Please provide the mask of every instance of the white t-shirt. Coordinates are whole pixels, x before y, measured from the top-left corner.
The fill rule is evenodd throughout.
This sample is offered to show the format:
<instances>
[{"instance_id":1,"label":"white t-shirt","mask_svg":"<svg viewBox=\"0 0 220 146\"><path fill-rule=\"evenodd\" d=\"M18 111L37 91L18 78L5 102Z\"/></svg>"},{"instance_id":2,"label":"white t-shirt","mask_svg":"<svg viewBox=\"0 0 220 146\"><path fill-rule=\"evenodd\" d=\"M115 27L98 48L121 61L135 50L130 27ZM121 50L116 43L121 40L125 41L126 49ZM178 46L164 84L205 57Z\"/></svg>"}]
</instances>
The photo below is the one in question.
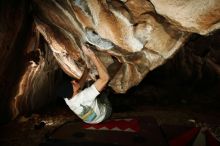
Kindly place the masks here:
<instances>
[{"instance_id":1,"label":"white t-shirt","mask_svg":"<svg viewBox=\"0 0 220 146\"><path fill-rule=\"evenodd\" d=\"M74 113L85 122L87 123L94 124L102 122L105 117L106 113L106 108L104 105L100 104L98 104L97 99L96 97L100 94L98 90L96 88L94 84L93 85L83 90L71 98L72 99L65 98L65 102Z\"/></svg>"}]
</instances>

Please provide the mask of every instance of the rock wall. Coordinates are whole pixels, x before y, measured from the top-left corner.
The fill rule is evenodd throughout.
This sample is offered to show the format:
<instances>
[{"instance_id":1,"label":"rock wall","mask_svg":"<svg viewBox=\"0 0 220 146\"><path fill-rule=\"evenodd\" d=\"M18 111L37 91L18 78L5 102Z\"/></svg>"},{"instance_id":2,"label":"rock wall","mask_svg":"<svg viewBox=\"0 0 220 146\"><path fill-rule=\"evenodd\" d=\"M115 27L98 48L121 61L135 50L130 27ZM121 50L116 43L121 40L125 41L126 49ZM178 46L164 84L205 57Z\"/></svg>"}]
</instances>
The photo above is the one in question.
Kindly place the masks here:
<instances>
[{"instance_id":1,"label":"rock wall","mask_svg":"<svg viewBox=\"0 0 220 146\"><path fill-rule=\"evenodd\" d=\"M150 0L154 6L157 13L161 15L167 19L171 23L180 29L184 31L187 31L197 33L204 35L206 35L215 30L220 28L220 1L218 0L186 0L188 1L180 0Z\"/></svg>"},{"instance_id":2,"label":"rock wall","mask_svg":"<svg viewBox=\"0 0 220 146\"><path fill-rule=\"evenodd\" d=\"M62 69L65 73L74 78L79 79L86 67L90 68L89 79L96 79L97 72L95 67L91 61L86 57L81 49L81 43L87 42L91 44L93 50L96 54L105 64L109 72L111 79L108 85L117 93L126 93L130 88L139 84L148 73L163 64L177 52L185 43L192 33L196 33L204 35L211 35L213 31L219 29L220 11L220 5L219 0L195 0L181 1L171 0L167 1L161 0L80 0L22 0L18 2L14 0L4 1L0 1L0 20L5 23L0 23L0 47L1 49L0 60L2 64L0 68L0 116L9 117L3 119L3 121L21 115L30 113L42 107L55 100L54 91L56 85L62 77ZM220 69L215 57L209 57L208 62L214 71L218 73ZM187 67L186 72L193 68ZM216 55L214 52L209 55Z\"/></svg>"},{"instance_id":3,"label":"rock wall","mask_svg":"<svg viewBox=\"0 0 220 146\"><path fill-rule=\"evenodd\" d=\"M108 69L111 73L111 80L109 84L117 93L125 93L130 88L140 83L140 82L149 71L164 63L165 60L173 55L183 43L189 35L189 33L178 30L168 23L168 21L156 13L153 6L149 1L141 0L136 1L134 0L123 2L116 0L109 1L101 0L86 1L56 0L50 1L36 0L34 1L35 15L35 20L37 27L37 29L45 38L55 54L65 70L74 77L79 78L84 70L82 67L85 64L91 64L84 56L81 47L81 43L88 42L94 46L97 52L103 52L102 54L106 56L104 61L107 67L113 63L120 64L114 73L109 67ZM65 60L66 56L68 56L71 63L70 65ZM92 71L90 74L91 78L96 72Z\"/></svg>"},{"instance_id":4,"label":"rock wall","mask_svg":"<svg viewBox=\"0 0 220 146\"><path fill-rule=\"evenodd\" d=\"M33 17L29 11L30 3L29 1L23 0L18 2L13 0L9 1L1 1L0 8L1 11L0 16L1 22L5 22L0 24L0 49L1 47L0 59L1 63L0 72L0 123L6 122L7 120L12 119L20 115L26 115L41 108L46 105L55 99L53 95L55 86L58 81L58 79L62 77L61 71L58 67L58 65L50 50L45 42L40 35L35 29L35 25L33 19Z\"/></svg>"},{"instance_id":5,"label":"rock wall","mask_svg":"<svg viewBox=\"0 0 220 146\"><path fill-rule=\"evenodd\" d=\"M23 27L28 27L32 26L26 21L27 16L25 14L27 8L28 8L25 1L21 1L20 3L15 1L1 1L0 8L1 11L0 16L0 46L1 50L0 59L1 63L0 72L0 87L1 85L0 92L0 115L1 117L5 117L5 119L9 118L11 113L10 112L9 104L13 93L14 87L17 82L20 75L21 70L20 67L23 62L22 61L23 56L22 51L25 45L24 41L25 41L26 34L28 30ZM21 38L22 35L25 38Z\"/></svg>"}]
</instances>

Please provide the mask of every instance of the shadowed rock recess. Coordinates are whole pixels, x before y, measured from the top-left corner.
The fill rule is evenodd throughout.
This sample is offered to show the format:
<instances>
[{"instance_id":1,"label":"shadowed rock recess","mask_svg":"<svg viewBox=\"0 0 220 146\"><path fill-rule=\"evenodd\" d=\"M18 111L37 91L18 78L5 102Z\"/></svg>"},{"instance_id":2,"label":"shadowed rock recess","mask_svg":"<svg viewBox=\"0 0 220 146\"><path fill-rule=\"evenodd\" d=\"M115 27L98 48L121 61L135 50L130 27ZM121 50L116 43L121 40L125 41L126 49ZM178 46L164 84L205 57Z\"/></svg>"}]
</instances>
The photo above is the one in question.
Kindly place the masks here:
<instances>
[{"instance_id":1,"label":"shadowed rock recess","mask_svg":"<svg viewBox=\"0 0 220 146\"><path fill-rule=\"evenodd\" d=\"M81 48L81 43L87 42L91 44L94 51L97 55L105 64L111 77L110 81L108 85L117 93L126 93L128 89L139 84L148 73L163 64L177 52L186 42L193 32L202 35L208 35L215 30L220 29L220 5L219 0L190 0L186 1L170 0L86 0L21 0L18 2L15 0L8 1L4 0L0 2L0 45L1 49L0 60L2 64L0 68L0 116L7 117L3 121L17 117L19 115L27 114L37 110L55 100L54 91L62 76L62 71L74 78L79 79L86 67L90 68L89 76L88 80L96 80L97 71L95 67L85 55ZM210 59L209 62L215 70L220 71L218 63Z\"/></svg>"}]
</instances>

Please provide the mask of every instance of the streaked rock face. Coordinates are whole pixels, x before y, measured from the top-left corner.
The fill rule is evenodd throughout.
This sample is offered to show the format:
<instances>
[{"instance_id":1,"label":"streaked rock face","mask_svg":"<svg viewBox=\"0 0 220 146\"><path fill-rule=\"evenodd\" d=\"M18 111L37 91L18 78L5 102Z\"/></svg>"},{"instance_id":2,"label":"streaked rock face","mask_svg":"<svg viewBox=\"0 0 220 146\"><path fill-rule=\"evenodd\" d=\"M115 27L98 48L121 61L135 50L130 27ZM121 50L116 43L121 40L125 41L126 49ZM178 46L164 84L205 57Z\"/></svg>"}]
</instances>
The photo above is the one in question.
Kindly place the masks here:
<instances>
[{"instance_id":1,"label":"streaked rock face","mask_svg":"<svg viewBox=\"0 0 220 146\"><path fill-rule=\"evenodd\" d=\"M88 42L96 47L97 53L102 51L106 58L104 61L107 66L114 64L120 64L117 70L113 72L108 68L111 73L111 80L109 84L117 93L125 93L130 88L138 84L148 72L164 62L168 58L173 55L176 51L183 43L189 34L172 27L165 19L155 13L153 6L150 2L143 0L135 1L130 0L125 3L115 0L111 1L99 0L86 1L58 0L52 0L48 1L40 0L35 0L34 8L35 8L37 30L43 35L52 49L56 57L63 69L74 77L78 78L82 75L83 67L81 66L92 64L84 56L81 50L81 43ZM90 72L91 79L95 76L96 72Z\"/></svg>"},{"instance_id":2,"label":"streaked rock face","mask_svg":"<svg viewBox=\"0 0 220 146\"><path fill-rule=\"evenodd\" d=\"M54 100L54 89L61 75L60 68L67 74L74 78L79 79L86 66L90 68L89 79L96 80L97 70L91 61L86 57L81 49L81 43L87 42L93 45L93 49L96 54L105 64L109 72L111 79L108 85L117 93L124 93L130 88L139 84L148 72L156 68L166 62L166 60L172 57L184 43L191 33L207 34L219 28L220 10L220 5L219 0L189 0L185 1L169 0L120 0L35 0L22 0L19 2L7 0L0 2L2 8L0 16L1 20L0 27L0 45L1 49L0 60L2 64L0 71L0 83L1 87L0 108L0 116L8 115L14 117L20 114L24 114L36 110ZM29 13L30 2L33 13ZM214 64L215 68L220 68Z\"/></svg>"},{"instance_id":3,"label":"streaked rock face","mask_svg":"<svg viewBox=\"0 0 220 146\"><path fill-rule=\"evenodd\" d=\"M19 74L21 71L20 67L23 62L23 57L22 55L24 44L19 44L18 40L19 41L23 41L20 36L24 35L26 31L22 26L27 26L25 22L25 9L27 8L24 1L19 2L21 3L12 2L12 1L4 3L2 0L0 3L0 11L1 9L0 18L0 46L1 50L0 57L1 64L0 71L0 115L1 119L6 119L10 118L10 107L9 103L12 98L13 94L13 90L15 90L18 78L19 78Z\"/></svg>"},{"instance_id":4,"label":"streaked rock face","mask_svg":"<svg viewBox=\"0 0 220 146\"><path fill-rule=\"evenodd\" d=\"M55 59L53 55L51 50L47 48L47 44L43 43L42 36L41 39L39 33L35 29L32 16L28 14L29 5L28 1L22 0L18 2L16 1L1 1L3 5L1 3L1 11L0 16L1 20L0 27L0 49L1 47L0 59L1 63L0 72L0 123L4 122L17 116L27 114L32 111L37 110L42 107L46 105L50 102L54 100L54 92L55 86L61 76L61 72Z\"/></svg>"}]
</instances>

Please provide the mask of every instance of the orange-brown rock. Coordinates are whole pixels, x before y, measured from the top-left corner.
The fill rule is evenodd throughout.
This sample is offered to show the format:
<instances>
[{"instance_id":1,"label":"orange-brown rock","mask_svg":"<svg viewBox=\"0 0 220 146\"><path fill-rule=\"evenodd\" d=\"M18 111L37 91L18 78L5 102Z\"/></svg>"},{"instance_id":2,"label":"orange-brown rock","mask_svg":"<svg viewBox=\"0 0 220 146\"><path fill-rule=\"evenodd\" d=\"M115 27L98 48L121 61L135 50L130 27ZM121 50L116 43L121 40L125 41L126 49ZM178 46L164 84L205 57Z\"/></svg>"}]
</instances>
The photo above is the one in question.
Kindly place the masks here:
<instances>
[{"instance_id":1,"label":"orange-brown rock","mask_svg":"<svg viewBox=\"0 0 220 146\"><path fill-rule=\"evenodd\" d=\"M156 14L152 4L150 2L141 0L136 1L130 0L123 2L116 0L109 1L103 0L82 1L82 0L75 1L69 0L50 0L46 1L42 0L35 0L35 18L38 31L44 36L54 53L59 63L66 73L78 79L82 74L83 66L91 64L84 56L81 50L81 43L88 42L96 47L97 52L102 51L110 61L110 65L114 63L113 58L117 59L115 61L121 64L116 72L108 71L113 74L109 84L117 93L125 93L130 88L138 84L145 76L149 71L162 64L165 60L173 55L183 43L189 34L172 27L167 21L167 20ZM96 75L94 71L89 74L92 78Z\"/></svg>"},{"instance_id":2,"label":"orange-brown rock","mask_svg":"<svg viewBox=\"0 0 220 146\"><path fill-rule=\"evenodd\" d=\"M150 0L154 6L157 13L165 17L171 23L180 29L184 31L192 32L197 33L204 35L205 35L211 32L220 28L220 1L218 0Z\"/></svg>"},{"instance_id":3,"label":"orange-brown rock","mask_svg":"<svg viewBox=\"0 0 220 146\"><path fill-rule=\"evenodd\" d=\"M74 78L79 79L86 67L90 68L89 76L88 80L96 80L97 71L92 62L86 57L81 49L81 44L87 42L91 44L94 52L105 63L110 75L110 81L108 85L117 93L125 93L130 88L139 84L149 71L153 70L164 63L176 53L186 40L192 33L207 34L219 28L220 10L218 0L189 0L185 1L169 0L104 0L23 0L19 1L13 0L3 0L0 4L0 46L1 50L0 57L1 64L0 71L0 117L14 118L19 115L27 114L46 105L55 99L54 92L57 84L62 77L61 69L67 74ZM209 51L207 63L211 69L219 74L219 62L216 60L217 56L214 51ZM201 58L193 55L188 57L190 62L191 57L201 64L198 65L202 71ZM184 70L190 73L192 67ZM184 59L183 63L185 65L188 60Z\"/></svg>"}]
</instances>

